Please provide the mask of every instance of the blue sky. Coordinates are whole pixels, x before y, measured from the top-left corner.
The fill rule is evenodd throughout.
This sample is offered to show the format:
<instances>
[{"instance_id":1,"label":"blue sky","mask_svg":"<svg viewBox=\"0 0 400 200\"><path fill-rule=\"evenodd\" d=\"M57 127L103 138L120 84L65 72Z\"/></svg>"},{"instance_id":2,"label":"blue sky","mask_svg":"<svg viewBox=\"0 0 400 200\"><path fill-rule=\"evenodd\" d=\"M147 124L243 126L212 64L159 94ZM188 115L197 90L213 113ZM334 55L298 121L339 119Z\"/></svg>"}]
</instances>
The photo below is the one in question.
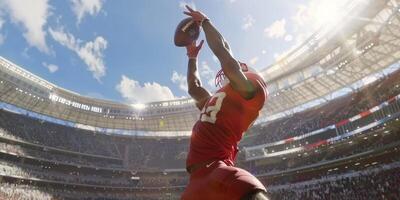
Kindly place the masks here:
<instances>
[{"instance_id":1,"label":"blue sky","mask_svg":"<svg viewBox=\"0 0 400 200\"><path fill-rule=\"evenodd\" d=\"M108 99L128 103L141 103L182 97L187 95L185 87L187 60L184 48L174 47L173 36L176 25L185 17L182 13L185 4L191 5L207 14L212 21L229 42L236 57L257 69L263 69L303 40L323 23L329 22L328 12L338 12L332 8L346 1L316 0L205 0L198 1L150 0L73 0L69 1L41 0L28 1L24 0L0 0L0 55L41 77L59 86L86 96ZM199 66L203 84L211 91L215 89L211 84L214 80L215 72L219 70L219 66L206 44L200 54ZM331 2L336 2L333 7Z\"/></svg>"}]
</instances>

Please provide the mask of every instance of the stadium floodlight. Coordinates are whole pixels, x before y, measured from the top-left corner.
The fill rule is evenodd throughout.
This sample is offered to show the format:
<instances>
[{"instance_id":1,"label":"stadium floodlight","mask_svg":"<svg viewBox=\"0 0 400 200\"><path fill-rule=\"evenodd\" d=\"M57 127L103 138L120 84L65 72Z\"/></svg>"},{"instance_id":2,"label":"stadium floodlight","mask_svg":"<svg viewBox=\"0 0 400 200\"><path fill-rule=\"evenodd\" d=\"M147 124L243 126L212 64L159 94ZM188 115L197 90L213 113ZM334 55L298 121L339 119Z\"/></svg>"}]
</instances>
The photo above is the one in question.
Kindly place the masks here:
<instances>
[{"instance_id":1,"label":"stadium floodlight","mask_svg":"<svg viewBox=\"0 0 400 200\"><path fill-rule=\"evenodd\" d=\"M131 106L136 109L138 110L142 110L146 108L146 105L141 103L135 103L137 104L132 104Z\"/></svg>"},{"instance_id":2,"label":"stadium floodlight","mask_svg":"<svg viewBox=\"0 0 400 200\"><path fill-rule=\"evenodd\" d=\"M321 0L317 1L312 1L311 4L308 9L309 13L308 14L313 24L311 25L315 28L322 27L320 26L326 25L331 26L335 24L339 19L345 15L345 10L347 9L343 9L348 5L349 0L334 0L336 1L328 0Z\"/></svg>"}]
</instances>

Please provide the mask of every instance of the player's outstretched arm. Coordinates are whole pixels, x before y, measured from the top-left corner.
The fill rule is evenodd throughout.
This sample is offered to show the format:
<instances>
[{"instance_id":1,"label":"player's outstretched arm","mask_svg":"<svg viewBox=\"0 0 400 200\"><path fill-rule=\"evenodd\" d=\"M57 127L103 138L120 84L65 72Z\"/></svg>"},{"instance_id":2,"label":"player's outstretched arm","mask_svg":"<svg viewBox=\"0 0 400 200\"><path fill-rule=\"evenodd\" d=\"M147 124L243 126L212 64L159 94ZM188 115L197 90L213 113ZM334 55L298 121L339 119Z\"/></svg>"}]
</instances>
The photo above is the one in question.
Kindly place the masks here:
<instances>
[{"instance_id":1,"label":"player's outstretched arm","mask_svg":"<svg viewBox=\"0 0 400 200\"><path fill-rule=\"evenodd\" d=\"M210 48L219 60L224 73L229 80L231 85L243 98L250 99L254 96L255 92L255 87L248 81L246 77L241 70L240 65L236 59L232 56L230 48L227 42L224 38L213 25L207 17L202 13L194 10L188 6L186 6L189 11L184 13L191 16L198 24L202 26L205 33L207 42Z\"/></svg>"},{"instance_id":2,"label":"player's outstretched arm","mask_svg":"<svg viewBox=\"0 0 400 200\"><path fill-rule=\"evenodd\" d=\"M188 92L191 97L195 100L196 104L200 111L204 106L204 105L211 96L209 92L203 87L199 76L197 64L197 57L200 50L204 42L204 40L203 39L197 47L196 45L196 41L186 47L189 60L188 63L187 78Z\"/></svg>"}]
</instances>

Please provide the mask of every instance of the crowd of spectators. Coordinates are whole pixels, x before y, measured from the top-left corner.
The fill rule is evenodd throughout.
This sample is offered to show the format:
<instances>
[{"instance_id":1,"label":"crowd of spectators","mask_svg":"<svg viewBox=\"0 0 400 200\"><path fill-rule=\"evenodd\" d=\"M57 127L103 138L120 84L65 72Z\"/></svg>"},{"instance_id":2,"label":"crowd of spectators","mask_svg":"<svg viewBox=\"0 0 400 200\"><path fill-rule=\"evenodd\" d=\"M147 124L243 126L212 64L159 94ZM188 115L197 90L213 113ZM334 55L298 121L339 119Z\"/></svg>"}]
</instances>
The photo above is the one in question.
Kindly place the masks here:
<instances>
[{"instance_id":1,"label":"crowd of spectators","mask_svg":"<svg viewBox=\"0 0 400 200\"><path fill-rule=\"evenodd\" d=\"M79 184L84 184L98 186L128 187L134 187L138 184L138 180L132 180L130 176L121 177L103 177L102 175L93 173L91 174L84 174L78 171L69 171L71 172L63 171L56 171L47 166L36 166L24 164L15 163L11 162L0 161L0 175L5 176L9 176L22 178L29 179L38 179L50 181L55 181L64 183Z\"/></svg>"},{"instance_id":2,"label":"crowd of spectators","mask_svg":"<svg viewBox=\"0 0 400 200\"><path fill-rule=\"evenodd\" d=\"M381 147L392 145L400 146L399 142L400 140L400 134L395 132L390 134L374 134L370 134L368 139L364 139L365 137L361 135L358 139L348 140L344 140L343 142L333 145L325 146L314 149L306 150L302 152L299 152L288 158L274 163L270 162L267 164L254 165L255 161L245 162L241 162L241 166L249 171L253 174L259 174L279 172L300 167L302 167L314 164L323 163L347 157L361 153L366 152L373 149L377 149ZM276 159L281 159L284 157L279 157ZM351 142L349 145L349 140Z\"/></svg>"},{"instance_id":3,"label":"crowd of spectators","mask_svg":"<svg viewBox=\"0 0 400 200\"><path fill-rule=\"evenodd\" d=\"M68 127L38 120L31 117L13 113L0 109L0 137L26 142L42 146L45 151L47 147L58 148L60 151L69 150L62 153L48 152L43 151L39 153L31 148L18 149L18 153L24 153L28 155L37 156L55 160L60 160L81 165L90 165L106 167L124 168L130 170L144 170L159 171L165 169L179 169L184 168L189 144L188 138L138 138L119 136L112 136L76 128ZM68 151L76 152L81 154L80 156L72 155L68 155Z\"/></svg>"},{"instance_id":4,"label":"crowd of spectators","mask_svg":"<svg viewBox=\"0 0 400 200\"><path fill-rule=\"evenodd\" d=\"M342 200L354 200L377 199L391 200L400 199L400 186L399 188L400 178L399 167L387 170L384 169L372 171L368 171L364 173L359 173L353 176L352 175L346 176L338 176L338 178L334 179L323 178L318 180L314 180L308 183L300 183L293 185L287 185L278 189L270 189L269 194L271 200L302 200L306 199L325 200L333 199Z\"/></svg>"},{"instance_id":5,"label":"crowd of spectators","mask_svg":"<svg viewBox=\"0 0 400 200\"><path fill-rule=\"evenodd\" d=\"M130 169L141 170L154 170L156 171L162 169L181 169L185 168L185 162L188 150L189 140L187 139L137 139L131 141L129 145L129 149L128 158L129 162L128 164Z\"/></svg>"},{"instance_id":6,"label":"crowd of spectators","mask_svg":"<svg viewBox=\"0 0 400 200\"><path fill-rule=\"evenodd\" d=\"M67 188L40 187L32 185L27 185L11 183L1 183L0 188L0 199L15 200L66 200L64 199L73 200L133 200L131 199L140 200L174 200L179 199L180 193L179 191L155 191L157 190L149 191L144 191L140 192L134 191L103 191L99 190L93 191L85 191Z\"/></svg>"},{"instance_id":7,"label":"crowd of spectators","mask_svg":"<svg viewBox=\"0 0 400 200\"><path fill-rule=\"evenodd\" d=\"M26 186L24 187L18 184L1 183L0 188L0 199L19 200L32 200L36 199L45 200L51 200L55 199L52 194L47 193L40 190L31 186Z\"/></svg>"},{"instance_id":8,"label":"crowd of spectators","mask_svg":"<svg viewBox=\"0 0 400 200\"><path fill-rule=\"evenodd\" d=\"M296 113L290 116L271 121L254 126L248 131L241 143L242 146L249 146L259 144L264 144L274 142L296 136L311 132L342 121L369 109L376 105L383 102L396 95L400 94L400 71L396 71L388 76L381 78L375 82L362 88L357 91L330 101L322 105L302 112Z\"/></svg>"},{"instance_id":9,"label":"crowd of spectators","mask_svg":"<svg viewBox=\"0 0 400 200\"><path fill-rule=\"evenodd\" d=\"M158 175L146 176L141 176L144 178L139 181L137 187L144 187L148 188L155 187L153 188L162 187L169 187L173 186L174 187L181 186L185 186L188 182L188 175L187 177L185 173L181 173L173 175L165 173L164 175L162 174Z\"/></svg>"},{"instance_id":10,"label":"crowd of spectators","mask_svg":"<svg viewBox=\"0 0 400 200\"><path fill-rule=\"evenodd\" d=\"M68 150L76 152L112 157L121 158L119 150L112 139L114 138L103 134L97 134L91 131L64 126L35 119L28 116L23 116L2 110L0 110L0 133L4 136L14 139L25 141L36 144Z\"/></svg>"},{"instance_id":11,"label":"crowd of spectators","mask_svg":"<svg viewBox=\"0 0 400 200\"><path fill-rule=\"evenodd\" d=\"M122 160L118 161L113 160L111 161L107 159L92 158L84 156L75 156L68 154L64 154L58 153L54 151L50 151L42 149L37 149L24 147L16 144L11 144L0 142L0 152L8 154L14 154L22 157L26 157L55 163L72 165L75 166L81 166L79 167L85 166L93 168L97 168L101 167L115 169L124 169L122 164ZM1 136L1 131L0 134Z\"/></svg>"}]
</instances>

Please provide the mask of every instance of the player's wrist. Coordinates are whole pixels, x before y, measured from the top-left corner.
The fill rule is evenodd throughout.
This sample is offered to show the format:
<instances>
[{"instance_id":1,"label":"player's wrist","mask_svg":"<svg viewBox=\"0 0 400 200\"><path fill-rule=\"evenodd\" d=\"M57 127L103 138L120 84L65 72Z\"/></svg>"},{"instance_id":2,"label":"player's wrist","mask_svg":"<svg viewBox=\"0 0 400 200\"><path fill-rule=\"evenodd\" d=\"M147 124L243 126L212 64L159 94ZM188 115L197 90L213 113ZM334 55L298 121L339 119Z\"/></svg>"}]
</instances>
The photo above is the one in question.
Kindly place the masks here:
<instances>
[{"instance_id":1,"label":"player's wrist","mask_svg":"<svg viewBox=\"0 0 400 200\"><path fill-rule=\"evenodd\" d=\"M204 14L200 12L195 13L198 15L194 16L193 17L194 21L200 26L202 26L203 22L207 20L209 20L209 18Z\"/></svg>"},{"instance_id":2,"label":"player's wrist","mask_svg":"<svg viewBox=\"0 0 400 200\"><path fill-rule=\"evenodd\" d=\"M201 21L200 25L201 23L201 26L206 23L210 23L210 19L206 17Z\"/></svg>"},{"instance_id":3,"label":"player's wrist","mask_svg":"<svg viewBox=\"0 0 400 200\"><path fill-rule=\"evenodd\" d=\"M188 61L192 60L197 61L197 57L191 57L193 56L187 58L190 60Z\"/></svg>"}]
</instances>

